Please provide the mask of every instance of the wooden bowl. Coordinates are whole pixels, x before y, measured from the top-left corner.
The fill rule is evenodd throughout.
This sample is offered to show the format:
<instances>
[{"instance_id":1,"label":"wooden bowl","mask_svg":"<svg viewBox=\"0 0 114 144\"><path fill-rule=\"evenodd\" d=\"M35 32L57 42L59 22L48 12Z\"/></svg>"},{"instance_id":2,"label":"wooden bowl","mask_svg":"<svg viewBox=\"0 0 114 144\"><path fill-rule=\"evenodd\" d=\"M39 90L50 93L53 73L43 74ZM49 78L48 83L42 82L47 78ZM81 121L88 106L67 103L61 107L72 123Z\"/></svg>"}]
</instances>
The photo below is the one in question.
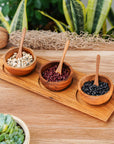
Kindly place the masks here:
<instances>
[{"instance_id":1,"label":"wooden bowl","mask_svg":"<svg viewBox=\"0 0 114 144\"><path fill-rule=\"evenodd\" d=\"M4 48L8 43L9 36L8 32L5 28L1 27L0 28L0 49Z\"/></svg>"},{"instance_id":2,"label":"wooden bowl","mask_svg":"<svg viewBox=\"0 0 114 144\"><path fill-rule=\"evenodd\" d=\"M42 74L43 72L44 71L48 68L54 65L59 63L59 61L54 61L50 62L42 66L39 73L41 83L47 88L50 90L55 91L59 91L64 89L70 85L72 81L72 76L73 72L72 68L68 63L64 62L65 65L69 68L70 72L70 73L67 79L65 80L60 81L56 82L50 82L43 78Z\"/></svg>"},{"instance_id":3,"label":"wooden bowl","mask_svg":"<svg viewBox=\"0 0 114 144\"><path fill-rule=\"evenodd\" d=\"M23 144L29 144L30 142L30 134L29 130L27 126L22 120L15 116L12 116L14 120L15 120L18 125L21 125L19 126L23 129L25 136L25 140Z\"/></svg>"},{"instance_id":4,"label":"wooden bowl","mask_svg":"<svg viewBox=\"0 0 114 144\"><path fill-rule=\"evenodd\" d=\"M95 79L95 75L94 74L92 75L88 75L86 76L81 79L80 80L78 84L78 88L80 96L86 103L93 105L99 105L104 103L108 101L111 97L113 93L113 83L112 82L107 76L103 75L99 75L99 80L104 82L108 83L108 84L110 88L108 92L103 95L97 96L95 96L89 95L83 92L82 89L81 89L85 82L87 82Z\"/></svg>"},{"instance_id":5,"label":"wooden bowl","mask_svg":"<svg viewBox=\"0 0 114 144\"><path fill-rule=\"evenodd\" d=\"M36 61L37 63L36 57L33 52L30 48L23 48L23 51L27 51L26 52L31 54L32 55L34 60L31 64L26 67L20 68L16 68L8 65L7 63L7 59L11 57L15 52L18 52L18 48L11 48L13 49L9 49L5 55L4 58L4 66L7 71L14 75L21 76L29 74L35 67L36 65Z\"/></svg>"}]
</instances>

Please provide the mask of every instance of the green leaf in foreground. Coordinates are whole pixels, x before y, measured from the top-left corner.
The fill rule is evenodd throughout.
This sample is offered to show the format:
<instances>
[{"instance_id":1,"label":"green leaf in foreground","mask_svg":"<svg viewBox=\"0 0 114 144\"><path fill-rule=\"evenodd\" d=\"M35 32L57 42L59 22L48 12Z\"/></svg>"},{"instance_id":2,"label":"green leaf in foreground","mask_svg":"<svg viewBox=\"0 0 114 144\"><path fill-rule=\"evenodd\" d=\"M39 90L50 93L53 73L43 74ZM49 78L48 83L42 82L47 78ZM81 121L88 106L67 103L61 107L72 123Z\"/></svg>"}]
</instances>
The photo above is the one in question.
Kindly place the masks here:
<instances>
[{"instance_id":1,"label":"green leaf in foreground","mask_svg":"<svg viewBox=\"0 0 114 144\"><path fill-rule=\"evenodd\" d=\"M0 114L0 144L23 144L25 137L24 132L20 126L16 124L15 120L11 117L13 116L8 115Z\"/></svg>"}]
</instances>

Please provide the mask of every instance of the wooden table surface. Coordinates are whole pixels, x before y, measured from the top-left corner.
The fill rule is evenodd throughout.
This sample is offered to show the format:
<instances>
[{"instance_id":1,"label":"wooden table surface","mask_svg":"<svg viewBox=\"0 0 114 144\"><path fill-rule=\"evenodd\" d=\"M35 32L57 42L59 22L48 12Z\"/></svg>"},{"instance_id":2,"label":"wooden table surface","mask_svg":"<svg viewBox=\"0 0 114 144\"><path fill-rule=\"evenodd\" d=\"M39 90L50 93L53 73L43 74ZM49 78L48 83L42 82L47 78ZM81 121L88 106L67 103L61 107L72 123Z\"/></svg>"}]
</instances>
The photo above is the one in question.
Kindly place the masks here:
<instances>
[{"instance_id":1,"label":"wooden table surface","mask_svg":"<svg viewBox=\"0 0 114 144\"><path fill-rule=\"evenodd\" d=\"M31 136L31 140L30 144L114 144L114 113L111 117L107 123L99 120L87 115L80 112L67 107L53 101L47 99L39 95L30 92L24 89L8 83L0 79L0 102L1 100L0 109L0 113L9 113L19 117L27 124L30 131ZM86 73L95 73L95 63L96 55L99 54L101 55L101 59L100 72L107 74L111 78L114 84L114 51L111 49L104 51L92 51L68 51L66 57L65 61L69 62L75 70ZM35 50L35 54L49 60L59 59L62 54L62 51L47 51ZM1 55L5 53L8 49L0 50Z\"/></svg>"}]
</instances>

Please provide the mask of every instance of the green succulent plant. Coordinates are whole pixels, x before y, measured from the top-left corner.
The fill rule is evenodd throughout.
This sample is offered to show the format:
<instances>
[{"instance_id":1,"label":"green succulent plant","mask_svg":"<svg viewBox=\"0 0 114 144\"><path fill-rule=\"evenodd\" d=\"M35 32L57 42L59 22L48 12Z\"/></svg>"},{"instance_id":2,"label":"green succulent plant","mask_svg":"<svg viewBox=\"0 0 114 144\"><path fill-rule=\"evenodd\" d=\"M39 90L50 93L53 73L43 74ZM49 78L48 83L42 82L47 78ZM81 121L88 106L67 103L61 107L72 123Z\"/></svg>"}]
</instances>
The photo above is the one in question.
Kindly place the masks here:
<instances>
[{"instance_id":1,"label":"green succulent plant","mask_svg":"<svg viewBox=\"0 0 114 144\"><path fill-rule=\"evenodd\" d=\"M61 22L60 21L53 18L47 14L42 11L38 11L42 14L47 17L51 19L56 23L60 30L60 31L64 32L64 31L68 30L72 32L76 32L78 34L83 31L83 32L87 32L91 34L96 34L100 33L101 29L106 29L106 23L105 23L107 16L107 14L109 18L112 24L113 25L114 25L114 21L112 12L111 8L112 0L88 0L88 4L86 9L84 5L80 0L63 0L63 9L65 18L68 25L65 24ZM103 31L106 32L106 30ZM109 13L109 16L108 14Z\"/></svg>"},{"instance_id":2,"label":"green succulent plant","mask_svg":"<svg viewBox=\"0 0 114 144\"><path fill-rule=\"evenodd\" d=\"M20 126L18 125L17 124L14 119L13 119L11 115L8 115L0 114L0 144L23 144L25 136L24 137L24 133Z\"/></svg>"},{"instance_id":3,"label":"green succulent plant","mask_svg":"<svg viewBox=\"0 0 114 144\"><path fill-rule=\"evenodd\" d=\"M21 30L25 27L28 28L27 11L26 13L26 10L27 0L21 0L20 4L19 5L13 18L11 22L11 24L7 21L6 21L5 17L2 12L1 10L0 13L0 20L2 23L2 24L8 31L10 33L17 30Z\"/></svg>"}]
</instances>

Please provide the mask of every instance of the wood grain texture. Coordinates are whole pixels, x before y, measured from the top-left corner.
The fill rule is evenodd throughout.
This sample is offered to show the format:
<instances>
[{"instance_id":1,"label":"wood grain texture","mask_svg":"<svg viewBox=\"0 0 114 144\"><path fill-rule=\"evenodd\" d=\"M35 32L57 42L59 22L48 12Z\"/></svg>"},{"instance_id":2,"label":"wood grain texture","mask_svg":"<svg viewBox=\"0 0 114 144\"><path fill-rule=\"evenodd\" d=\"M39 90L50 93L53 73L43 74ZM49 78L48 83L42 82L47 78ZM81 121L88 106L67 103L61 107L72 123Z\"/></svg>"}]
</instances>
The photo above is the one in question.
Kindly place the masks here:
<instances>
[{"instance_id":1,"label":"wood grain texture","mask_svg":"<svg viewBox=\"0 0 114 144\"><path fill-rule=\"evenodd\" d=\"M107 123L101 121L84 114L78 111L69 108L44 98L39 95L30 92L22 88L15 86L4 81L0 79L0 101L2 101L0 105L0 111L4 113L9 113L15 115L19 117L24 121L25 121L28 126L30 130L31 136L31 144L54 144L52 143L59 144L97 144L95 143L102 144L114 144L114 113ZM114 51L68 51L66 56L65 61L69 62L75 70L86 73L91 73L95 72L95 59L97 54L101 54L101 60L100 73L107 74L111 78L114 84ZM41 56L49 60L59 59L62 54L62 51L35 51L37 56ZM4 54L7 49L0 51L0 54Z\"/></svg>"}]
</instances>

